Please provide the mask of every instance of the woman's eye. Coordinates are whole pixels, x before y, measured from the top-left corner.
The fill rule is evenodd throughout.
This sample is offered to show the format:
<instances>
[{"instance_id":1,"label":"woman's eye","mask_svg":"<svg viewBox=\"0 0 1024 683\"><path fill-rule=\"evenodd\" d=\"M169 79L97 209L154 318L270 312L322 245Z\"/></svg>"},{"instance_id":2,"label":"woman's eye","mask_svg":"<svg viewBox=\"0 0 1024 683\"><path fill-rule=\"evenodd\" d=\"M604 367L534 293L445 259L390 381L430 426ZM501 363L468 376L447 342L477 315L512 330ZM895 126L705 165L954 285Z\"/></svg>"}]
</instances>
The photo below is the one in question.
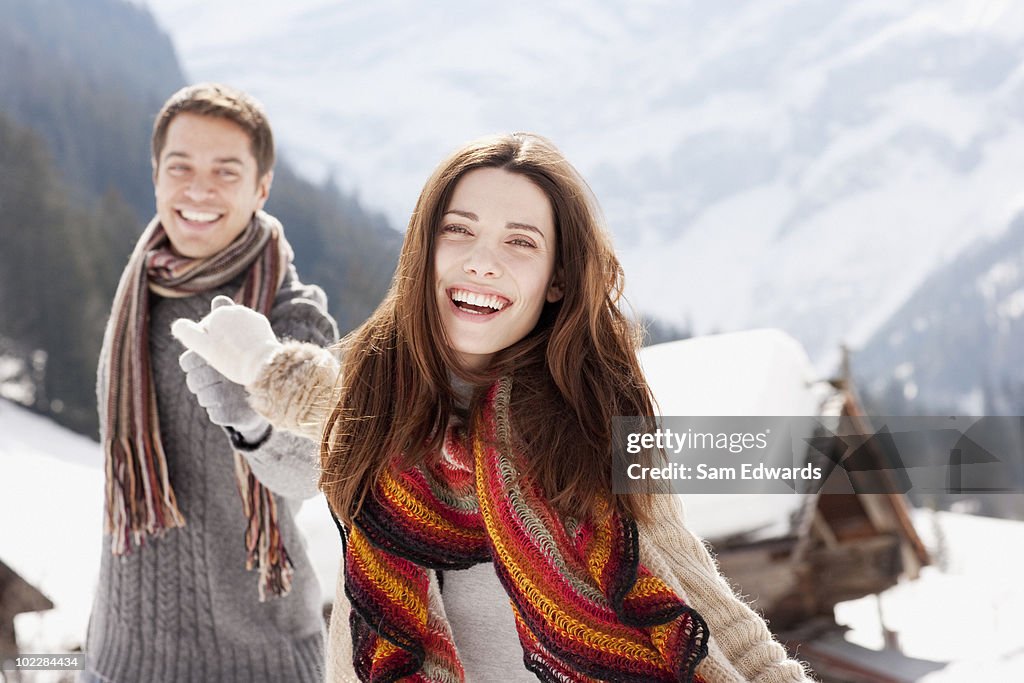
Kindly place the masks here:
<instances>
[{"instance_id":1,"label":"woman's eye","mask_svg":"<svg viewBox=\"0 0 1024 683\"><path fill-rule=\"evenodd\" d=\"M451 224L453 225L447 225L442 228L442 232L445 232L457 234L471 234L465 226L457 225Z\"/></svg>"},{"instance_id":2,"label":"woman's eye","mask_svg":"<svg viewBox=\"0 0 1024 683\"><path fill-rule=\"evenodd\" d=\"M517 237L510 240L509 239L509 243L518 246L533 248L536 246L532 241L526 238L521 237Z\"/></svg>"}]
</instances>

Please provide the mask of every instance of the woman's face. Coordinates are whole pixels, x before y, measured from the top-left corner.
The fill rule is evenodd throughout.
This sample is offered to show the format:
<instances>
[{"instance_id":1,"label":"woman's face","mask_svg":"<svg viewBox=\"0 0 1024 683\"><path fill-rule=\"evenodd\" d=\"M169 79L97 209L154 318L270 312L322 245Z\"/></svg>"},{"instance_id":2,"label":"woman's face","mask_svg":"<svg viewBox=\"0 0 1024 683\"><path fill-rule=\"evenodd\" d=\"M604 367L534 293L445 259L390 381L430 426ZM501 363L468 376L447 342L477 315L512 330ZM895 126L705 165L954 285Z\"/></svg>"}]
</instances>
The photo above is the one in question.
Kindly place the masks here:
<instances>
[{"instance_id":1,"label":"woman's face","mask_svg":"<svg viewBox=\"0 0 1024 683\"><path fill-rule=\"evenodd\" d=\"M562 295L561 287L555 283L556 234L551 204L544 192L525 176L496 168L479 168L468 172L457 182L434 239L435 291L440 318L451 346L464 368L480 370L486 367L494 354L521 340L535 327L545 303L559 300Z\"/></svg>"}]
</instances>

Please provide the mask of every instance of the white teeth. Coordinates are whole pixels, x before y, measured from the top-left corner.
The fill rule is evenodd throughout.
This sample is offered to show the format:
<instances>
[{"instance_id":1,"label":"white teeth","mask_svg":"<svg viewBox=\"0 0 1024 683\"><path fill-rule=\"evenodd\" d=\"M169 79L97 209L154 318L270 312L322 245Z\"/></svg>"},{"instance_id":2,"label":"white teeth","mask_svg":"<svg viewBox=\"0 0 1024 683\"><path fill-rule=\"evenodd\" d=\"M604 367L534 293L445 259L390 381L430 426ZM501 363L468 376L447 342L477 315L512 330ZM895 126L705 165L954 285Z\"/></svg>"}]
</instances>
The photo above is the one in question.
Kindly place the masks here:
<instances>
[{"instance_id":1,"label":"white teeth","mask_svg":"<svg viewBox=\"0 0 1024 683\"><path fill-rule=\"evenodd\" d=\"M185 210L179 210L182 217L189 221L196 222L211 222L217 220L220 216L220 214Z\"/></svg>"},{"instance_id":2,"label":"white teeth","mask_svg":"<svg viewBox=\"0 0 1024 683\"><path fill-rule=\"evenodd\" d=\"M476 306L487 307L499 311L507 306L507 302L495 295L488 295L480 294L463 290L452 290L451 297L454 301L466 303Z\"/></svg>"}]
</instances>

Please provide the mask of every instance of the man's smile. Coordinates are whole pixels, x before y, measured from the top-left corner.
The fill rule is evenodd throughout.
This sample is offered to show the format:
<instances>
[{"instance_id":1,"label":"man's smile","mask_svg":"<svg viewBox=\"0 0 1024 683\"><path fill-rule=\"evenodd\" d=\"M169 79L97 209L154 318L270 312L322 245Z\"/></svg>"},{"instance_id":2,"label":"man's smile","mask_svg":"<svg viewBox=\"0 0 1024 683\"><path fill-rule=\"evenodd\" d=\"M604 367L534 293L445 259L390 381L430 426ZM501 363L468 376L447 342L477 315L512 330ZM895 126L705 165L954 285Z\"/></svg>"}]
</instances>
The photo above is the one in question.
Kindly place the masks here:
<instances>
[{"instance_id":1,"label":"man's smile","mask_svg":"<svg viewBox=\"0 0 1024 683\"><path fill-rule=\"evenodd\" d=\"M212 222L220 218L223 214L219 213L199 211L183 209L179 209L177 212L181 217L190 222L207 223Z\"/></svg>"}]
</instances>

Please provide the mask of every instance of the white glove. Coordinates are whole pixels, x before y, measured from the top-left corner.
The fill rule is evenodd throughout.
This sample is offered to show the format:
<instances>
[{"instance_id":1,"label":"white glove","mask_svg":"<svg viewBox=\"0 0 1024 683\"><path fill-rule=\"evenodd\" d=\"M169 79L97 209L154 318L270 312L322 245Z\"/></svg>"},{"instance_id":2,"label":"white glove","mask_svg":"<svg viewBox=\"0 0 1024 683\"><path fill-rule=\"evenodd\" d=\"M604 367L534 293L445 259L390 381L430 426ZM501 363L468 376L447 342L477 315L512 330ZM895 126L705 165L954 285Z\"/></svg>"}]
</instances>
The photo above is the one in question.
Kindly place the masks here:
<instances>
[{"instance_id":1,"label":"white glove","mask_svg":"<svg viewBox=\"0 0 1024 683\"><path fill-rule=\"evenodd\" d=\"M188 348L202 356L211 366L233 382L246 386L258 378L263 368L282 346L276 337L266 317L244 306L236 305L227 296L216 296L211 303L211 312L198 323L183 318L175 321L171 328L172 334Z\"/></svg>"}]
</instances>

